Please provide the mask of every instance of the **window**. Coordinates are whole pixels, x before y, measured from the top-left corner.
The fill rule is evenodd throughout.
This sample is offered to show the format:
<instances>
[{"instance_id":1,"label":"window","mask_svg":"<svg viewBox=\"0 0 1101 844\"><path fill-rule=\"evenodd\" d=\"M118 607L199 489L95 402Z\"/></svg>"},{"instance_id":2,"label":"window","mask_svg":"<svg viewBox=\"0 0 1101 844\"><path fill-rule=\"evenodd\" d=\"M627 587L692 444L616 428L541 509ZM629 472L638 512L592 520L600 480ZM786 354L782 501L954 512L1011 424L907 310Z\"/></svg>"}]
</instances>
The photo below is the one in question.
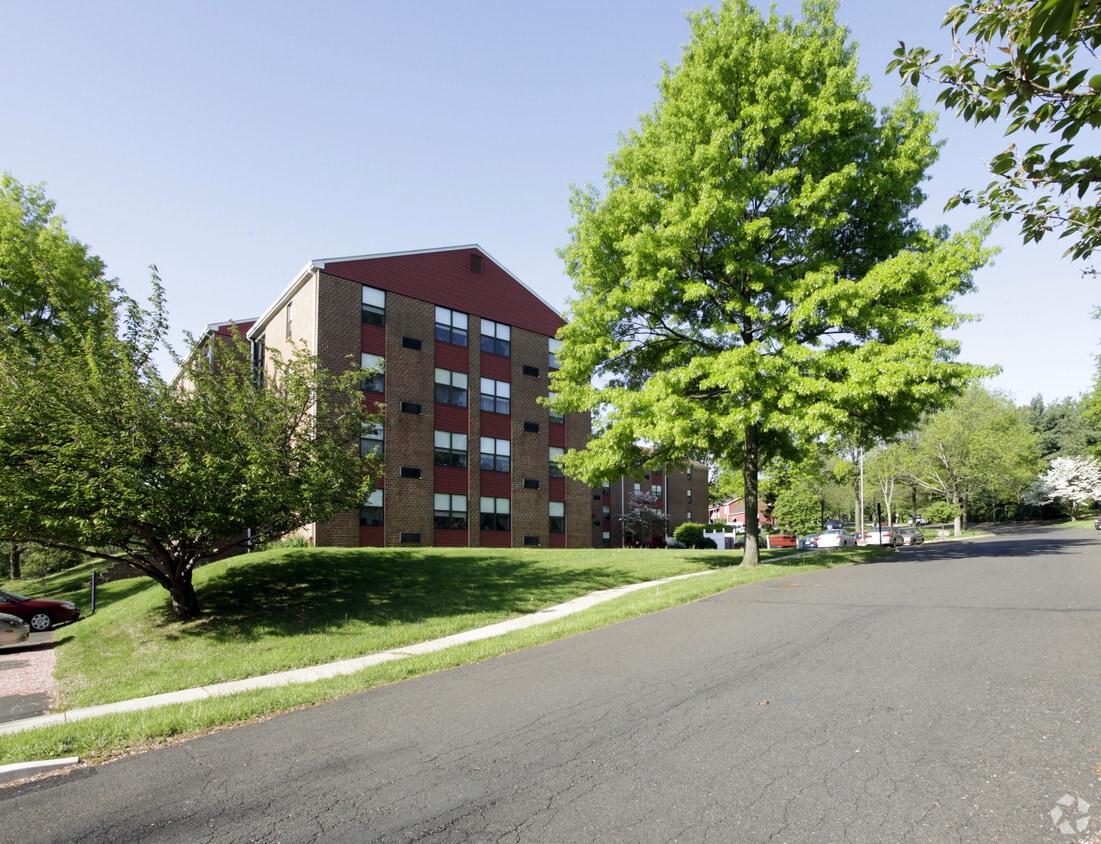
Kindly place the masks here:
<instances>
[{"instance_id":1,"label":"window","mask_svg":"<svg viewBox=\"0 0 1101 844\"><path fill-rule=\"evenodd\" d=\"M360 442L360 451L361 457L367 457L368 455L375 454L381 455L383 453L384 439L383 427L381 424L363 423L362 428Z\"/></svg>"},{"instance_id":2,"label":"window","mask_svg":"<svg viewBox=\"0 0 1101 844\"><path fill-rule=\"evenodd\" d=\"M549 502L549 531L552 533L565 533L565 507L564 502L552 502Z\"/></svg>"},{"instance_id":3,"label":"window","mask_svg":"<svg viewBox=\"0 0 1101 844\"><path fill-rule=\"evenodd\" d=\"M693 489L689 488L686 491L686 498L688 503L691 504L692 500L692 490Z\"/></svg>"},{"instance_id":4,"label":"window","mask_svg":"<svg viewBox=\"0 0 1101 844\"><path fill-rule=\"evenodd\" d=\"M364 286L362 290L362 304L361 317L363 323L380 326L385 326L385 292L371 287Z\"/></svg>"},{"instance_id":5,"label":"window","mask_svg":"<svg viewBox=\"0 0 1101 844\"><path fill-rule=\"evenodd\" d=\"M466 530L468 526L467 503L467 496L458 494L434 493L434 528L441 529Z\"/></svg>"},{"instance_id":6,"label":"window","mask_svg":"<svg viewBox=\"0 0 1101 844\"><path fill-rule=\"evenodd\" d=\"M686 479L691 482L692 479L692 466L688 465L686 468Z\"/></svg>"},{"instance_id":7,"label":"window","mask_svg":"<svg viewBox=\"0 0 1101 844\"><path fill-rule=\"evenodd\" d=\"M652 484L651 489L651 493L656 497L660 499L663 493L663 488L661 484Z\"/></svg>"},{"instance_id":8,"label":"window","mask_svg":"<svg viewBox=\"0 0 1101 844\"><path fill-rule=\"evenodd\" d=\"M548 338L548 367L551 369L558 369L557 352L561 349L562 343L561 341L554 338Z\"/></svg>"},{"instance_id":9,"label":"window","mask_svg":"<svg viewBox=\"0 0 1101 844\"><path fill-rule=\"evenodd\" d=\"M505 414L510 414L510 398L511 386L509 382L485 378L481 378L481 407L483 411Z\"/></svg>"},{"instance_id":10,"label":"window","mask_svg":"<svg viewBox=\"0 0 1101 844\"><path fill-rule=\"evenodd\" d=\"M435 307L435 340L463 347L468 347L468 318L467 314L438 306Z\"/></svg>"},{"instance_id":11,"label":"window","mask_svg":"<svg viewBox=\"0 0 1101 844\"><path fill-rule=\"evenodd\" d=\"M384 359L380 356L367 353L361 353L361 368L369 373L364 378L362 385L362 390L380 393L384 393Z\"/></svg>"},{"instance_id":12,"label":"window","mask_svg":"<svg viewBox=\"0 0 1101 844\"><path fill-rule=\"evenodd\" d=\"M467 434L439 431L434 432L435 441L434 465L464 469L468 467L468 438Z\"/></svg>"},{"instance_id":13,"label":"window","mask_svg":"<svg viewBox=\"0 0 1101 844\"><path fill-rule=\"evenodd\" d=\"M292 326L293 322L292 313L292 309L293 301L287 303L286 310L286 339L291 340L293 336Z\"/></svg>"},{"instance_id":14,"label":"window","mask_svg":"<svg viewBox=\"0 0 1101 844\"><path fill-rule=\"evenodd\" d=\"M692 513L690 510L686 512L686 521L691 523L692 519Z\"/></svg>"},{"instance_id":15,"label":"window","mask_svg":"<svg viewBox=\"0 0 1101 844\"><path fill-rule=\"evenodd\" d=\"M602 531L602 541L603 547L610 547L611 541L611 536L609 531Z\"/></svg>"},{"instance_id":16,"label":"window","mask_svg":"<svg viewBox=\"0 0 1101 844\"><path fill-rule=\"evenodd\" d=\"M510 505L510 500L505 498L481 497L480 502L480 522L481 530L490 531L507 531L511 530Z\"/></svg>"},{"instance_id":17,"label":"window","mask_svg":"<svg viewBox=\"0 0 1101 844\"><path fill-rule=\"evenodd\" d=\"M602 505L602 515L604 519L610 519L611 510L610 505Z\"/></svg>"},{"instance_id":18,"label":"window","mask_svg":"<svg viewBox=\"0 0 1101 844\"><path fill-rule=\"evenodd\" d=\"M565 450L560 447L552 447L549 448L549 471L550 477L559 478L564 478L565 476L557 460L564 456Z\"/></svg>"},{"instance_id":19,"label":"window","mask_svg":"<svg viewBox=\"0 0 1101 844\"><path fill-rule=\"evenodd\" d=\"M511 445L509 440L486 437L481 437L480 469L486 471L510 472L510 459Z\"/></svg>"},{"instance_id":20,"label":"window","mask_svg":"<svg viewBox=\"0 0 1101 844\"><path fill-rule=\"evenodd\" d=\"M552 405L549 409L549 421L553 423L563 424L565 421L565 414L554 409L553 404L557 397L557 393L551 390L548 394L549 403Z\"/></svg>"},{"instance_id":21,"label":"window","mask_svg":"<svg viewBox=\"0 0 1101 844\"><path fill-rule=\"evenodd\" d=\"M481 322L481 351L506 357L510 357L510 325L499 323L484 319Z\"/></svg>"},{"instance_id":22,"label":"window","mask_svg":"<svg viewBox=\"0 0 1101 844\"><path fill-rule=\"evenodd\" d=\"M370 494L360 509L360 526L367 527L383 527L383 490L376 490Z\"/></svg>"},{"instance_id":23,"label":"window","mask_svg":"<svg viewBox=\"0 0 1101 844\"><path fill-rule=\"evenodd\" d=\"M437 403L463 407L467 407L467 392L468 378L467 374L438 368L435 371L435 399Z\"/></svg>"}]
</instances>

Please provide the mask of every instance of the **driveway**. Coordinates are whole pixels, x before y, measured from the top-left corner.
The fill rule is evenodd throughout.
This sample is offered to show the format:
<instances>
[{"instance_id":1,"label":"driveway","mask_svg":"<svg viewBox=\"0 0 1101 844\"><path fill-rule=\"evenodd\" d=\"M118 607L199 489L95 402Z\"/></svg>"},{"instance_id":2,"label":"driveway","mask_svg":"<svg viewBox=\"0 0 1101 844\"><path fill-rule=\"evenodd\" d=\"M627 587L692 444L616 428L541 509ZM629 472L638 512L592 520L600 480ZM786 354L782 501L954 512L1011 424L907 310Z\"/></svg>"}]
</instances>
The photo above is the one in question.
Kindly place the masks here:
<instances>
[{"instance_id":1,"label":"driveway","mask_svg":"<svg viewBox=\"0 0 1101 844\"><path fill-rule=\"evenodd\" d=\"M56 685L53 678L55 660L54 641L54 630L32 633L22 645L0 647L0 724L48 713L56 696Z\"/></svg>"}]
</instances>

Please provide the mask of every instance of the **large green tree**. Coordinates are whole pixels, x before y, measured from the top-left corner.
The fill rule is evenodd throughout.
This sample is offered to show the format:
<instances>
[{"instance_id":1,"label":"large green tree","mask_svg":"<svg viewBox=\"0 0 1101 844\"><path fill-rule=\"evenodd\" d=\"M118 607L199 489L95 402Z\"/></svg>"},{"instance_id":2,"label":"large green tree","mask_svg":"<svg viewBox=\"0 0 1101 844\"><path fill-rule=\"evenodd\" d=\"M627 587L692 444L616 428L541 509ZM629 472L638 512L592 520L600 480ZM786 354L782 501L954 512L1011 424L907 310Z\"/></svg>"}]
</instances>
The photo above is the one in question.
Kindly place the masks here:
<instances>
[{"instance_id":1,"label":"large green tree","mask_svg":"<svg viewBox=\"0 0 1101 844\"><path fill-rule=\"evenodd\" d=\"M991 157L989 167L994 178L980 191L964 190L949 203L977 204L998 218L1019 220L1024 242L1039 241L1051 230L1072 241L1067 253L1077 258L1088 258L1101 244L1101 210L1098 206L1101 161L1094 144L1081 150L1079 132L1093 140L1101 123L1101 6L1094 0L969 0L949 8L942 25L950 29L954 49L949 55L902 43L889 67L915 86L923 77L941 86L938 102L971 123L1004 122L1006 136L1029 138L1028 146L1011 145Z\"/></svg>"},{"instance_id":2,"label":"large green tree","mask_svg":"<svg viewBox=\"0 0 1101 844\"><path fill-rule=\"evenodd\" d=\"M264 378L259 377L243 338L222 338L182 363L179 379L164 381L150 362L167 329L162 295L155 275L151 309L140 308L111 283L92 283L79 299L53 294L62 289L48 264L33 265L48 295L44 306L14 317L0 349L0 542L37 544L128 564L167 588L178 618L193 618L201 611L191 577L196 566L355 507L367 497L378 468L374 458L360 459L358 446L363 424L372 421L360 393L361 371L331 374L303 350L283 359L269 353ZM64 327L49 340L26 345L22 340L31 328L42 338L41 314L48 325Z\"/></svg>"},{"instance_id":3,"label":"large green tree","mask_svg":"<svg viewBox=\"0 0 1101 844\"><path fill-rule=\"evenodd\" d=\"M969 508L983 497L995 503L1019 503L1024 492L1037 476L1042 466L1037 435L1028 427L1018 410L1008 398L974 384L952 407L931 415L906 442L913 453L907 460L912 479L924 489L951 505L955 514L955 533L959 533L966 522Z\"/></svg>"},{"instance_id":4,"label":"large green tree","mask_svg":"<svg viewBox=\"0 0 1101 844\"><path fill-rule=\"evenodd\" d=\"M956 345L941 334L961 321L950 300L970 288L971 273L988 259L979 230L955 238L923 231L912 215L924 199L920 185L937 154L933 120L908 96L880 114L870 102L846 28L837 25L835 2L805 2L802 20L761 13L746 0L727 0L720 8L690 15L692 37L677 68L665 68L658 103L609 160L606 190L575 189L571 240L561 253L576 287L553 387L563 410L593 410L599 429L586 450L566 455L566 471L591 482L633 471L639 465L713 456L717 464L743 467L747 532L745 564L757 564L758 467L773 458L795 459L819 437L830 432L867 440L913 426L924 408L939 405L961 390L973 369L955 361Z\"/></svg>"}]
</instances>

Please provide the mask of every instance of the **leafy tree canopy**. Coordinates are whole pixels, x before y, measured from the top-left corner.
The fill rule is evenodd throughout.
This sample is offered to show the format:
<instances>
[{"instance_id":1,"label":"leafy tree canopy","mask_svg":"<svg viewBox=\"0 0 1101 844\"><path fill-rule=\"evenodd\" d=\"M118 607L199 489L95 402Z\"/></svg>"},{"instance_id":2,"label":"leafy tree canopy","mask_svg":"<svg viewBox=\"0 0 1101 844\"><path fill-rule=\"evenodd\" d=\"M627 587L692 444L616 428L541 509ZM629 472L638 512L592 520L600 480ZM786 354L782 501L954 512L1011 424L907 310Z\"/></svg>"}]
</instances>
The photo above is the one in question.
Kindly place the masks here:
<instances>
[{"instance_id":1,"label":"leafy tree canopy","mask_svg":"<svg viewBox=\"0 0 1101 844\"><path fill-rule=\"evenodd\" d=\"M0 540L70 550L129 564L167 588L179 618L192 618L200 612L191 577L195 566L240 550L249 542L263 542L358 505L370 490L378 468L372 459L361 460L357 447L363 424L370 421L359 389L361 372L331 374L303 351L284 359L270 353L264 380L257 377L247 343L240 336L209 341L214 345L183 362L179 381L164 381L150 363L151 351L162 341L166 324L159 282L155 275L151 310L140 308L109 283L98 281L69 298L60 284L40 275L47 294L44 306L22 316L0 347ZM33 327L37 332L44 314L47 326L63 326L65 341L27 345L17 340ZM98 278L99 260L88 258L88 267L76 279ZM102 319L86 320L87 303Z\"/></svg>"},{"instance_id":2,"label":"leafy tree canopy","mask_svg":"<svg viewBox=\"0 0 1101 844\"><path fill-rule=\"evenodd\" d=\"M924 407L939 406L961 391L975 369L955 361L957 346L941 334L964 320L950 302L971 287L971 274L989 258L980 228L955 237L923 231L912 215L924 198L920 185L937 154L933 117L920 111L912 94L879 114L870 102L847 31L836 23L836 2L805 2L802 20L761 13L746 0L726 0L720 8L690 15L692 37L677 68L665 68L658 103L610 159L605 190L575 189L570 243L561 251L576 291L553 385L561 409L593 412L600 430L586 450L565 456L567 471L591 483L656 465L712 456L718 464L743 467L748 531L745 563L757 563L757 467L776 457L793 460L825 433L867 441L915 426Z\"/></svg>"},{"instance_id":3,"label":"leafy tree canopy","mask_svg":"<svg viewBox=\"0 0 1101 844\"><path fill-rule=\"evenodd\" d=\"M976 124L1006 120L1006 135L1035 135L1041 142L1019 148L1015 143L992 157L989 167L995 178L981 191L963 190L949 204L978 204L997 218L1018 219L1025 242L1038 241L1056 228L1072 243L1066 252L1076 258L1088 258L1101 244L1101 210L1098 206L1101 160L1096 151L1096 131L1101 124L1101 75L1097 57L1101 42L1101 5L1091 0L968 0L950 8L942 25L950 29L954 48L949 56L901 44L888 68L916 86L923 77L943 86L937 100L947 109ZM1091 141L1086 151L1079 151L1075 143L1084 131Z\"/></svg>"}]
</instances>

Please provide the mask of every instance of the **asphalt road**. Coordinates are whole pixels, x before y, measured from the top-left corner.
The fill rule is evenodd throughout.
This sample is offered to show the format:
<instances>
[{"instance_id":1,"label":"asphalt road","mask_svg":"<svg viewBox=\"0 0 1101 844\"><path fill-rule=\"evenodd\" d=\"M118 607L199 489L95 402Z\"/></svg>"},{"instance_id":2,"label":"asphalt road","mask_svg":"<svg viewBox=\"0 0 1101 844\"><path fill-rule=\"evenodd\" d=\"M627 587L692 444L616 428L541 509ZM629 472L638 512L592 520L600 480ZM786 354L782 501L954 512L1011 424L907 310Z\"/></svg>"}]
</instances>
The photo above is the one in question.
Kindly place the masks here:
<instances>
[{"instance_id":1,"label":"asphalt road","mask_svg":"<svg viewBox=\"0 0 1101 844\"><path fill-rule=\"evenodd\" d=\"M156 842L526 841L531 842L1075 842L1101 832L1101 535L1079 530L1035 533L903 550L888 560L742 587L697 603L486 662L380 688L317 707L64 776L0 790L0 837L9 841Z\"/></svg>"}]
</instances>

